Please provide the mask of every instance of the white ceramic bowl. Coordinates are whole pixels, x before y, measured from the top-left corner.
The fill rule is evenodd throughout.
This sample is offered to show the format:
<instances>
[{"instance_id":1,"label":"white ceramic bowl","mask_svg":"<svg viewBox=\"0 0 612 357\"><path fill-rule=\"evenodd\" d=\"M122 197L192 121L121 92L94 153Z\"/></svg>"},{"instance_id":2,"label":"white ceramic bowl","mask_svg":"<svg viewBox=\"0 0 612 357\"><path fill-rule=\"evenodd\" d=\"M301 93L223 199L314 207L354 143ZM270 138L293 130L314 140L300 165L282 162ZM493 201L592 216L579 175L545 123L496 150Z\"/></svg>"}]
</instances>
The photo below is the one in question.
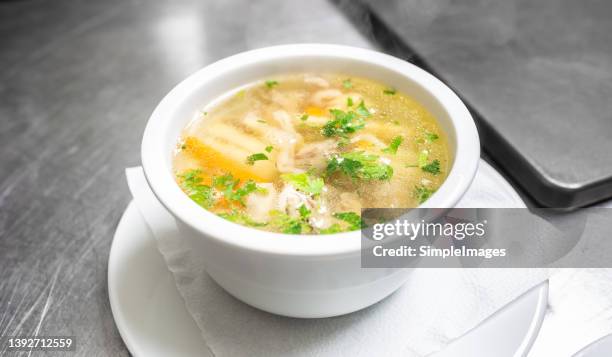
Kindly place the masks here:
<instances>
[{"instance_id":1,"label":"white ceramic bowl","mask_svg":"<svg viewBox=\"0 0 612 357\"><path fill-rule=\"evenodd\" d=\"M198 71L176 86L159 104L149 119L142 143L142 162L147 179L155 195L176 219L182 233L188 238L196 255L201 258L207 272L215 281L236 298L265 311L293 317L326 317L344 314L364 308L385 298L404 283L409 273L408 269L364 269L360 267L360 231L320 236L302 236L266 232L232 223L204 210L185 195L174 180L172 168L172 153L182 130L196 112L225 94L252 82L291 72L333 72L369 78L382 82L417 99L433 113L448 136L452 154L452 168L445 182L422 207L453 207L467 190L476 172L480 153L479 137L471 115L459 98L443 83L428 73L411 64L391 56L368 50L344 46L313 44L300 44L265 48L242 53L223 59Z\"/></svg>"}]
</instances>

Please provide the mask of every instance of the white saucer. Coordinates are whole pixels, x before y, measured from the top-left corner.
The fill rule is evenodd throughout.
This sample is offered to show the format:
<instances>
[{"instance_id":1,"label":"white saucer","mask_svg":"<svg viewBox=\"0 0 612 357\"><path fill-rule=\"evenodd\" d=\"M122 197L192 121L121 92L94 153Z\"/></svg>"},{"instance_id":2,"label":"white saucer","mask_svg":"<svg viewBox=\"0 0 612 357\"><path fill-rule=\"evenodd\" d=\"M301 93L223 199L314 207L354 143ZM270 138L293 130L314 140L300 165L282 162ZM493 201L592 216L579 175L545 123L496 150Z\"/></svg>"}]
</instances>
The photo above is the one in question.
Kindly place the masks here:
<instances>
[{"instance_id":1,"label":"white saucer","mask_svg":"<svg viewBox=\"0 0 612 357\"><path fill-rule=\"evenodd\" d=\"M138 356L211 356L210 352L195 322L189 314L163 259L157 248L155 240L133 201L127 208L116 230L109 258L108 277L110 303L117 327L126 345L132 354ZM537 336L546 309L548 293L548 284L544 283L529 291L440 352L436 357L487 356L525 356ZM523 203L512 187L489 165L482 160L476 180L495 182L495 193L501 207L525 207Z\"/></svg>"}]
</instances>

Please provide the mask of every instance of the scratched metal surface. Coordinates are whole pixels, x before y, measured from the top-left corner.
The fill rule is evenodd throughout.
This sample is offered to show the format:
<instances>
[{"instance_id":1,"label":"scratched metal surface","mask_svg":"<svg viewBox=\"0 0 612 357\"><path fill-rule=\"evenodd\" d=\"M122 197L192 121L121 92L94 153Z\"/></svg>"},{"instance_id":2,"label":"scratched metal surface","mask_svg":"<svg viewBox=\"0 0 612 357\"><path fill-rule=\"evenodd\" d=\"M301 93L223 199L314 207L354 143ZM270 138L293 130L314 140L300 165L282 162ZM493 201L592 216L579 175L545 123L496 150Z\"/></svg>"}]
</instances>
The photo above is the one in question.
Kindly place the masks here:
<instances>
[{"instance_id":1,"label":"scratched metal surface","mask_svg":"<svg viewBox=\"0 0 612 357\"><path fill-rule=\"evenodd\" d=\"M108 255L114 230L130 198L124 178L124 167L139 165L140 138L149 114L160 99L175 84L192 72L219 58L251 48L290 42L331 42L367 47L368 43L333 6L322 0L305 3L301 1L203 1L195 0L174 1L116 0L94 1L61 0L0 1L0 335L77 335L78 356L122 356L128 353L115 327L108 300L106 274Z\"/></svg>"}]
</instances>

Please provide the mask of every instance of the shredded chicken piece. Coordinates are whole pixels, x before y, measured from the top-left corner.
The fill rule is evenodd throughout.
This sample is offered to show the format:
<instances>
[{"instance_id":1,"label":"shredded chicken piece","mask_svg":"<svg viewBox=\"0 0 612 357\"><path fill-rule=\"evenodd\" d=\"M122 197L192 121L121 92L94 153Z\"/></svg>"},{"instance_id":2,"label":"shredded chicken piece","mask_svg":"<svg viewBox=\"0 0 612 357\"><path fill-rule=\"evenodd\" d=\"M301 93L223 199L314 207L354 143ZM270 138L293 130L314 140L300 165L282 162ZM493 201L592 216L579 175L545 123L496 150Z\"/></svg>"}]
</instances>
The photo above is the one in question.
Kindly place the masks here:
<instances>
[{"instance_id":1,"label":"shredded chicken piece","mask_svg":"<svg viewBox=\"0 0 612 357\"><path fill-rule=\"evenodd\" d=\"M278 209L282 212L284 212L289 215L295 217L299 217L299 208L304 204L310 211L315 205L315 201L310 196L299 191L291 184L286 184L281 191L278 197Z\"/></svg>"},{"instance_id":2,"label":"shredded chicken piece","mask_svg":"<svg viewBox=\"0 0 612 357\"><path fill-rule=\"evenodd\" d=\"M268 124L261 122L261 118L256 114L253 112L248 112L243 118L243 122L247 127L252 128L259 127L263 127Z\"/></svg>"},{"instance_id":3,"label":"shredded chicken piece","mask_svg":"<svg viewBox=\"0 0 612 357\"><path fill-rule=\"evenodd\" d=\"M279 110L272 113L272 118L279 127L266 124L260 122L261 119L254 113L248 113L243 119L243 123L252 130L256 130L260 135L264 136L269 143L273 145L276 155L276 169L282 173L297 171L294 158L296 146L303 141L301 135L295 131L291 118L287 112L282 110Z\"/></svg>"},{"instance_id":4,"label":"shredded chicken piece","mask_svg":"<svg viewBox=\"0 0 612 357\"><path fill-rule=\"evenodd\" d=\"M272 113L273 118L283 130L288 131L286 132L296 133L295 129L292 122L291 117L286 111L282 110L277 110Z\"/></svg>"},{"instance_id":5,"label":"shredded chicken piece","mask_svg":"<svg viewBox=\"0 0 612 357\"><path fill-rule=\"evenodd\" d=\"M319 206L314 210L313 210L309 219L309 224L313 227L317 229L323 229L328 228L332 225L333 221L331 213L326 204L325 201L321 200Z\"/></svg>"},{"instance_id":6,"label":"shredded chicken piece","mask_svg":"<svg viewBox=\"0 0 612 357\"><path fill-rule=\"evenodd\" d=\"M306 75L304 78L304 82L308 84L312 84L320 87L325 88L329 87L329 82L326 80L320 77L316 76Z\"/></svg>"},{"instance_id":7,"label":"shredded chicken piece","mask_svg":"<svg viewBox=\"0 0 612 357\"><path fill-rule=\"evenodd\" d=\"M285 144L280 146L280 150L277 157L276 166L278 171L282 173L295 172L296 170L294 158L295 146L294 144Z\"/></svg>"},{"instance_id":8,"label":"shredded chicken piece","mask_svg":"<svg viewBox=\"0 0 612 357\"><path fill-rule=\"evenodd\" d=\"M278 197L278 209L293 217L300 217L299 208L303 205L312 212L307 222L316 229L321 229L328 228L332 223L332 217L325 200L321 196L316 200L311 197L311 196L298 191L295 187L290 184L286 184Z\"/></svg>"},{"instance_id":9,"label":"shredded chicken piece","mask_svg":"<svg viewBox=\"0 0 612 357\"><path fill-rule=\"evenodd\" d=\"M296 112L298 109L298 103L300 103L304 100L305 94L297 92L280 91L273 89L269 91L270 99L281 108L286 111L291 112Z\"/></svg>"},{"instance_id":10,"label":"shredded chicken piece","mask_svg":"<svg viewBox=\"0 0 612 357\"><path fill-rule=\"evenodd\" d=\"M311 102L320 107L327 107L328 102L338 97L342 96L342 92L337 89L323 89L325 90L320 90L314 93L311 98Z\"/></svg>"},{"instance_id":11,"label":"shredded chicken piece","mask_svg":"<svg viewBox=\"0 0 612 357\"><path fill-rule=\"evenodd\" d=\"M296 166L302 168L309 168L324 169L327 163L327 157L337 149L337 144L335 140L330 139L324 141L309 143L302 146L295 156Z\"/></svg>"},{"instance_id":12,"label":"shredded chicken piece","mask_svg":"<svg viewBox=\"0 0 612 357\"><path fill-rule=\"evenodd\" d=\"M258 187L266 189L268 193L262 193L256 192L247 196L246 203L246 209L249 216L254 220L258 222L266 222L269 218L269 211L273 209L278 195L275 188L272 183L258 183Z\"/></svg>"},{"instance_id":13,"label":"shredded chicken piece","mask_svg":"<svg viewBox=\"0 0 612 357\"><path fill-rule=\"evenodd\" d=\"M301 135L296 132L289 114L285 111L280 110L272 113L272 117L282 129L282 133L275 131L270 131L267 135L275 144L278 152L276 164L278 171L283 172L295 172L296 170L294 157L296 145L303 140L302 139Z\"/></svg>"}]
</instances>

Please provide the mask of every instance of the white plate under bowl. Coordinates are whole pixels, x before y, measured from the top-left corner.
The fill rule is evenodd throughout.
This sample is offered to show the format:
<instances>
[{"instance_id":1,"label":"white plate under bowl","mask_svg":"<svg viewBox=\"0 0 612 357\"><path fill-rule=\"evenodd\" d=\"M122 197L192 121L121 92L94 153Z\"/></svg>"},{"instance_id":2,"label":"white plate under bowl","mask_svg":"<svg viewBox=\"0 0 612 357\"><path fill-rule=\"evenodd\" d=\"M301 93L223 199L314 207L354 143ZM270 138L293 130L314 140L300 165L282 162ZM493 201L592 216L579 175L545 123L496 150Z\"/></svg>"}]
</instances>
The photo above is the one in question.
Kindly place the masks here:
<instances>
[{"instance_id":1,"label":"white plate under bowl","mask_svg":"<svg viewBox=\"0 0 612 357\"><path fill-rule=\"evenodd\" d=\"M133 201L125 211L116 230L110 253L108 271L109 297L113 315L119 331L129 351L135 356L212 356L195 322L188 312L162 256L157 248L155 240ZM436 357L523 356L528 352L539 330L547 304L548 284L544 283L529 291L490 317L477 327L449 345L446 349L436 354ZM495 195L499 207L525 207L523 203L512 187L486 162L482 161L474 184L494 182ZM488 192L478 192L477 196L487 196Z\"/></svg>"}]
</instances>

